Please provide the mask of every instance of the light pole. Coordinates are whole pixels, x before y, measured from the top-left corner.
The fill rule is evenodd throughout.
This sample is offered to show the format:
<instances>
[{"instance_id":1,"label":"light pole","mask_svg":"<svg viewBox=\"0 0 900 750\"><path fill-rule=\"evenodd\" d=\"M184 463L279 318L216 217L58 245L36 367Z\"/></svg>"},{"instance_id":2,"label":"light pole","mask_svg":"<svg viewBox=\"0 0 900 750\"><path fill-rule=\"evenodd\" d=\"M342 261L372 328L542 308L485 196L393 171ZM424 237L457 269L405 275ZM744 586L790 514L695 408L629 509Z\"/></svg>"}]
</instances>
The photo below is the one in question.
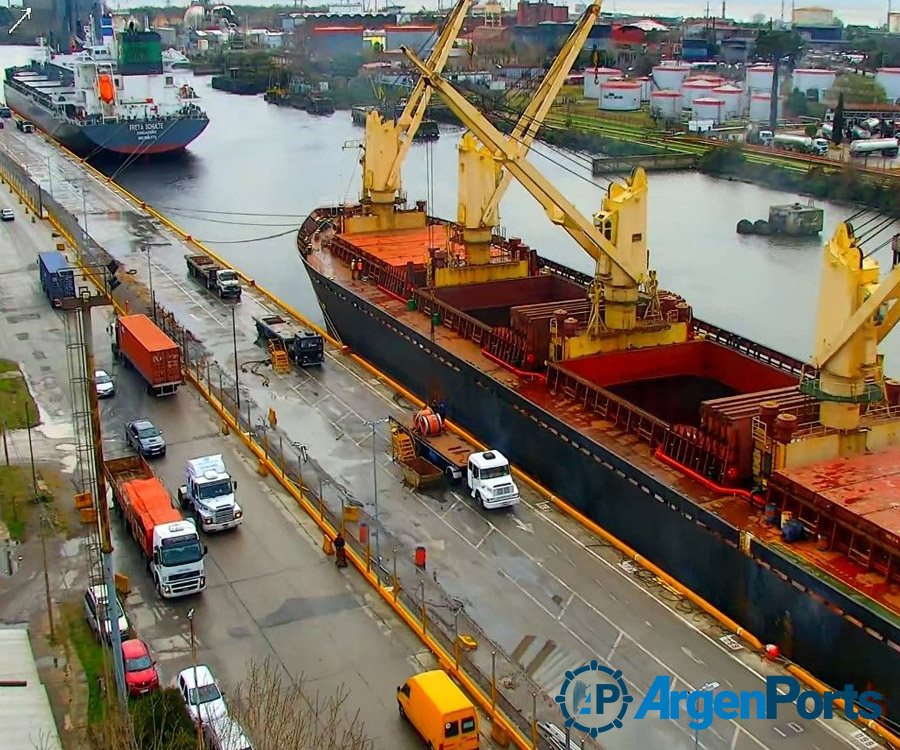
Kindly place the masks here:
<instances>
[{"instance_id":1,"label":"light pole","mask_svg":"<svg viewBox=\"0 0 900 750\"><path fill-rule=\"evenodd\" d=\"M142 245L141 250L146 253L148 266L148 277L152 316L155 323L157 319L152 275L151 250L151 245Z\"/></svg>"},{"instance_id":2,"label":"light pole","mask_svg":"<svg viewBox=\"0 0 900 750\"><path fill-rule=\"evenodd\" d=\"M232 304L231 309L233 347L234 363L235 385L236 420L239 416L240 412L239 374L239 368L237 348L236 333L235 310Z\"/></svg>"},{"instance_id":3,"label":"light pole","mask_svg":"<svg viewBox=\"0 0 900 750\"><path fill-rule=\"evenodd\" d=\"M87 246L88 236L88 222L87 215L86 192L85 187L87 178L84 179L86 180L82 182L82 192L83 214L83 244Z\"/></svg>"},{"instance_id":4,"label":"light pole","mask_svg":"<svg viewBox=\"0 0 900 750\"><path fill-rule=\"evenodd\" d=\"M49 188L51 198L53 198L53 191L52 170L50 157L49 153L46 158L48 172L48 176Z\"/></svg>"},{"instance_id":5,"label":"light pole","mask_svg":"<svg viewBox=\"0 0 900 750\"><path fill-rule=\"evenodd\" d=\"M376 563L379 568L381 563L380 550L380 527L379 514L376 451L376 428L378 424L388 423L388 418L382 418L366 423L371 427L372 433L372 458L373 480L375 535L375 549ZM380 569L379 571L379 584L380 582Z\"/></svg>"},{"instance_id":6,"label":"light pole","mask_svg":"<svg viewBox=\"0 0 900 750\"><path fill-rule=\"evenodd\" d=\"M187 614L189 622L192 666L193 670L194 696L197 713L197 740L198 750L201 750L203 746L202 733L202 718L200 698L197 674L194 621L194 610L192 607Z\"/></svg>"}]
</instances>

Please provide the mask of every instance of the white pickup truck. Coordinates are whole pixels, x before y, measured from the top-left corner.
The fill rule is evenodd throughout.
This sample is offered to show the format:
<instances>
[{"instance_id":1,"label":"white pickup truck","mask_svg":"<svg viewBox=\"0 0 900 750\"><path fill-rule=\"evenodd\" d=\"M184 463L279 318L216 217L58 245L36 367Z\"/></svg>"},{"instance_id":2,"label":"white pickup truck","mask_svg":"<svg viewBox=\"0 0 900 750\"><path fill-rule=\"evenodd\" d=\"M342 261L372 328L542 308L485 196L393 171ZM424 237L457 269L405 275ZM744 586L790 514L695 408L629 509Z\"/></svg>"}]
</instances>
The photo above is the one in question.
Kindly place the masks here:
<instances>
[{"instance_id":1,"label":"white pickup truck","mask_svg":"<svg viewBox=\"0 0 900 750\"><path fill-rule=\"evenodd\" d=\"M196 518L198 528L206 532L215 532L233 528L243 524L243 511L235 499L237 484L228 474L222 454L189 459L186 468L186 483L178 489L178 499L182 506L191 510Z\"/></svg>"}]
</instances>

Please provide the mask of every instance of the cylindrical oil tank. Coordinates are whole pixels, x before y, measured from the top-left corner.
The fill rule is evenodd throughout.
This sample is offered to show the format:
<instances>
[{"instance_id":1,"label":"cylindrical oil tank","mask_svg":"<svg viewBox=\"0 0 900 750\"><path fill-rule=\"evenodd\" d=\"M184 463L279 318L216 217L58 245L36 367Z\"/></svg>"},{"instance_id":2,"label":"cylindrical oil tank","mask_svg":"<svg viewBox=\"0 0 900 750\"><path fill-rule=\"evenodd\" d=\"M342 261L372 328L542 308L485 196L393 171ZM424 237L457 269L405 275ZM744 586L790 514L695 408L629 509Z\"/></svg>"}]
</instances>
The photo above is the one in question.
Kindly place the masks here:
<instances>
[{"instance_id":1,"label":"cylindrical oil tank","mask_svg":"<svg viewBox=\"0 0 900 750\"><path fill-rule=\"evenodd\" d=\"M718 87L716 83L704 80L695 80L690 82L686 81L682 87L682 105L683 109L692 109L693 102L695 98L700 97L709 96L714 88Z\"/></svg>"},{"instance_id":2,"label":"cylindrical oil tank","mask_svg":"<svg viewBox=\"0 0 900 750\"><path fill-rule=\"evenodd\" d=\"M650 95L652 88L652 78L648 76L644 76L633 79L641 84L641 101L645 102L650 100Z\"/></svg>"},{"instance_id":3,"label":"cylindrical oil tank","mask_svg":"<svg viewBox=\"0 0 900 750\"><path fill-rule=\"evenodd\" d=\"M599 109L603 110L626 111L634 111L640 109L641 95L641 84L637 81L618 80L620 81L608 81L600 85Z\"/></svg>"},{"instance_id":4,"label":"cylindrical oil tank","mask_svg":"<svg viewBox=\"0 0 900 750\"><path fill-rule=\"evenodd\" d=\"M650 105L651 111L655 116L670 119L680 116L682 108L682 95L680 91L666 90L657 90L650 93Z\"/></svg>"},{"instance_id":5,"label":"cylindrical oil tank","mask_svg":"<svg viewBox=\"0 0 900 750\"><path fill-rule=\"evenodd\" d=\"M771 92L774 69L772 66L760 65L747 68L746 73L746 87L748 91L763 92Z\"/></svg>"},{"instance_id":6,"label":"cylindrical oil tank","mask_svg":"<svg viewBox=\"0 0 900 750\"><path fill-rule=\"evenodd\" d=\"M692 105L692 118L695 120L711 120L716 124L720 124L724 122L725 118L725 101L719 98L703 96L694 98Z\"/></svg>"},{"instance_id":7,"label":"cylindrical oil tank","mask_svg":"<svg viewBox=\"0 0 900 750\"><path fill-rule=\"evenodd\" d=\"M830 70L818 69L796 68L793 72L792 82L794 88L800 90L805 96L808 91L813 89L818 92L818 99L821 100L825 92L829 90L834 84L836 73Z\"/></svg>"},{"instance_id":8,"label":"cylindrical oil tank","mask_svg":"<svg viewBox=\"0 0 900 750\"><path fill-rule=\"evenodd\" d=\"M657 65L652 68L652 77L654 85L659 89L679 91L684 80L690 73L690 65L671 64L669 65Z\"/></svg>"},{"instance_id":9,"label":"cylindrical oil tank","mask_svg":"<svg viewBox=\"0 0 900 750\"><path fill-rule=\"evenodd\" d=\"M708 74L697 74L689 77L685 79L684 84L697 81L705 81L713 83L719 86L725 85L726 79L722 77Z\"/></svg>"},{"instance_id":10,"label":"cylindrical oil tank","mask_svg":"<svg viewBox=\"0 0 900 750\"><path fill-rule=\"evenodd\" d=\"M768 122L770 118L771 94L763 92L751 93L749 103L749 119L753 122ZM779 117L781 112L781 104L779 101L778 108Z\"/></svg>"},{"instance_id":11,"label":"cylindrical oil tank","mask_svg":"<svg viewBox=\"0 0 900 750\"><path fill-rule=\"evenodd\" d=\"M739 116L743 110L743 90L736 86L727 84L711 90L712 95L716 98L723 100L725 105L724 112L726 119Z\"/></svg>"},{"instance_id":12,"label":"cylindrical oil tank","mask_svg":"<svg viewBox=\"0 0 900 750\"><path fill-rule=\"evenodd\" d=\"M586 68L584 71L583 94L585 98L595 99L599 99L600 95L600 86L612 78L621 77L622 72L617 69L601 67L595 68Z\"/></svg>"},{"instance_id":13,"label":"cylindrical oil tank","mask_svg":"<svg viewBox=\"0 0 900 750\"><path fill-rule=\"evenodd\" d=\"M875 80L879 84L884 88L887 98L890 103L894 103L900 99L900 68L879 68L876 73Z\"/></svg>"}]
</instances>

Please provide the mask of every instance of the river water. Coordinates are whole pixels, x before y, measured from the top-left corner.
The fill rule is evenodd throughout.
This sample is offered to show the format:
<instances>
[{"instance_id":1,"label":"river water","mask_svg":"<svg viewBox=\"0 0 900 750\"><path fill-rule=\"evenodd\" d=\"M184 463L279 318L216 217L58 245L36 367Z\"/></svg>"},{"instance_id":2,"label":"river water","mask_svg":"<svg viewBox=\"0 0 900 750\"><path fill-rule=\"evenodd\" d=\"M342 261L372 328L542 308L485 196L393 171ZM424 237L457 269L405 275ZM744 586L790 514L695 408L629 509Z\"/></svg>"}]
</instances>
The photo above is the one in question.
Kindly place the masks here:
<instances>
[{"instance_id":1,"label":"river water","mask_svg":"<svg viewBox=\"0 0 900 750\"><path fill-rule=\"evenodd\" d=\"M324 118L266 104L261 97L241 97L212 90L209 77L194 78L187 72L182 77L193 85L212 122L182 158L158 162L140 161L118 170L116 181L154 206L248 274L317 320L321 317L296 251L294 230L315 206L355 199L360 188L359 145L363 132L344 110ZM807 199L753 185L690 173L656 173L650 175L649 226L651 265L658 270L661 288L677 291L691 303L697 316L804 360L811 355L823 241L830 237L838 223L856 211L853 207L825 202L825 230L820 238L788 239L737 236L734 225L742 218L767 218L769 205ZM442 137L432 144L413 144L402 171L404 187L410 200L429 198L435 213L449 218L456 214L456 145L462 129L442 126ZM559 228L552 225L537 202L515 182L501 204L501 222L508 236L516 236L548 257L590 274L593 261ZM532 151L531 162L587 216L599 208L606 181L592 178L586 162L540 146ZM5 66L27 60L27 48L0 47L0 62ZM900 351L900 336L885 341L889 372ZM888 249L876 254L885 270L890 264Z\"/></svg>"}]
</instances>

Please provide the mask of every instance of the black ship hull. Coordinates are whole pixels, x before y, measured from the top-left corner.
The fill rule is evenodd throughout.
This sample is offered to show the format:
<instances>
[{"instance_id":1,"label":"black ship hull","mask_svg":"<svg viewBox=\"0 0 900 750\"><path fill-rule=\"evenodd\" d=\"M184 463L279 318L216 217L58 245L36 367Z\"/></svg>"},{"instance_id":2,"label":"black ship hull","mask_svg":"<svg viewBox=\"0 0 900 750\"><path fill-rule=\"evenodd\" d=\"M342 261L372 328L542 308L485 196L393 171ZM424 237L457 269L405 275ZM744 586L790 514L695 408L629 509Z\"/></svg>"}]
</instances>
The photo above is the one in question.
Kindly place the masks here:
<instances>
[{"instance_id":1,"label":"black ship hull","mask_svg":"<svg viewBox=\"0 0 900 750\"><path fill-rule=\"evenodd\" d=\"M900 643L899 623L823 581L789 559L753 540L748 553L741 550L739 530L583 435L513 391L432 342L312 268L303 260L330 329L350 348L424 400L440 395L448 405L448 417L509 457L517 465L604 528L647 557L766 643L778 643L785 655L831 685L880 691L888 717L900 717L900 652L886 642ZM823 599L842 610L844 616L823 603Z\"/></svg>"}]
</instances>

